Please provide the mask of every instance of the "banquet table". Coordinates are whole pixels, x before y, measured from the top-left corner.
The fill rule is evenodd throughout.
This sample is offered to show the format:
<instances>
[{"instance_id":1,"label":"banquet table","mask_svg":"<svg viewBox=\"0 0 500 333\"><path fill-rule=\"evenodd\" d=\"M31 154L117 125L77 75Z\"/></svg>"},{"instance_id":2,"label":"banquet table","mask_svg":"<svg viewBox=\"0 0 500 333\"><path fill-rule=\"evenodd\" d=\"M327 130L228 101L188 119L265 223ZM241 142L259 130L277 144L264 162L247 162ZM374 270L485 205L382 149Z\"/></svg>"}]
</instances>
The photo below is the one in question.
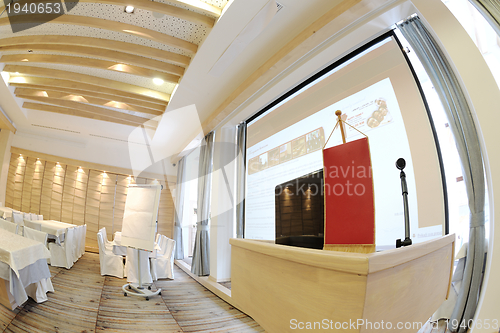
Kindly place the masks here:
<instances>
[{"instance_id":1,"label":"banquet table","mask_svg":"<svg viewBox=\"0 0 500 333\"><path fill-rule=\"evenodd\" d=\"M54 239L59 244L64 241L65 234L66 228L73 228L78 226L76 225L67 223L53 220L39 220L34 222L41 224L41 231L46 232L49 238Z\"/></svg>"},{"instance_id":2,"label":"banquet table","mask_svg":"<svg viewBox=\"0 0 500 333\"><path fill-rule=\"evenodd\" d=\"M13 209L8 207L0 207L0 217L1 217L9 221L12 221L12 213Z\"/></svg>"},{"instance_id":3,"label":"banquet table","mask_svg":"<svg viewBox=\"0 0 500 333\"><path fill-rule=\"evenodd\" d=\"M47 300L46 291L54 291L50 278L51 276L46 259L50 257L50 253L43 243L14 234L4 230L0 230L0 303L13 309L27 301L29 295L39 303Z\"/></svg>"}]
</instances>

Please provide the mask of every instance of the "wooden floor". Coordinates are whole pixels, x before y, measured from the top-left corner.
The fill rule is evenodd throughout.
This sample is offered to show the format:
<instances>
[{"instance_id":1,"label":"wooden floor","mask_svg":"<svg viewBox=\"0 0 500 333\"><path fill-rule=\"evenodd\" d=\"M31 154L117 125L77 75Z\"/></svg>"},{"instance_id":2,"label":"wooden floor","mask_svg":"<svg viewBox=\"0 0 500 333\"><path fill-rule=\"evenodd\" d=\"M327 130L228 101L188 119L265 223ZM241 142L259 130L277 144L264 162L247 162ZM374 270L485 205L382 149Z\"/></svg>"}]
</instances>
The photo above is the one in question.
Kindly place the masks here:
<instances>
[{"instance_id":1,"label":"wooden floor","mask_svg":"<svg viewBox=\"0 0 500 333\"><path fill-rule=\"evenodd\" d=\"M87 252L69 269L50 267L55 293L48 293L49 301L39 304L30 299L22 308L11 311L0 305L0 332L27 332L32 333L75 332L190 332L265 332L254 320L213 294L174 265L175 280L157 280L152 289L162 288L162 295L146 300L131 296L124 297L121 288L127 280L99 275L99 255ZM418 333L451 333L446 328L446 323L443 321L436 324L427 323Z\"/></svg>"},{"instance_id":2,"label":"wooden floor","mask_svg":"<svg viewBox=\"0 0 500 333\"><path fill-rule=\"evenodd\" d=\"M162 295L154 297L147 301L141 298L130 296L124 297L121 288L127 280L99 275L99 255L91 253L85 253L70 270L51 267L52 281L55 293L48 293L49 301L39 304L30 299L22 308L11 311L0 305L0 332L27 332L31 333L74 332L246 332L265 332L262 328L251 318L220 299L175 266L174 268L175 280L157 280L152 289L162 288Z\"/></svg>"}]
</instances>

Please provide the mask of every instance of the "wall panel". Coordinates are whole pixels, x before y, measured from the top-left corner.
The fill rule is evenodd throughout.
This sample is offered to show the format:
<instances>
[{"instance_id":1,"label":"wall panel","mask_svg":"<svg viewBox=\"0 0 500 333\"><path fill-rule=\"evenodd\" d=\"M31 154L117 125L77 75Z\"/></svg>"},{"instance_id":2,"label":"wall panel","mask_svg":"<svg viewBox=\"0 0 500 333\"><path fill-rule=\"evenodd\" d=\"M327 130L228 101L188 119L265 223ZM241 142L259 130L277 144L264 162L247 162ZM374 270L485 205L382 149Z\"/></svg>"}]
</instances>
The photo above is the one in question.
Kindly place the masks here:
<instances>
[{"instance_id":1,"label":"wall panel","mask_svg":"<svg viewBox=\"0 0 500 333\"><path fill-rule=\"evenodd\" d=\"M99 229L105 227L108 239L108 240L112 240L113 234L113 213L115 198L116 178L115 174L102 173L102 178L100 199L99 214Z\"/></svg>"},{"instance_id":2,"label":"wall panel","mask_svg":"<svg viewBox=\"0 0 500 333\"><path fill-rule=\"evenodd\" d=\"M89 169L83 168L79 168L76 176L74 193L73 212L73 223L78 225L82 225L86 223L85 218L86 195L87 191Z\"/></svg>"},{"instance_id":3,"label":"wall panel","mask_svg":"<svg viewBox=\"0 0 500 333\"><path fill-rule=\"evenodd\" d=\"M8 176L6 188L6 193L5 206L8 207L13 207L13 198L15 183L15 174L18 162L14 154L11 154L11 158L9 166Z\"/></svg>"},{"instance_id":4,"label":"wall panel","mask_svg":"<svg viewBox=\"0 0 500 333\"><path fill-rule=\"evenodd\" d=\"M36 164L36 159L32 157L26 157L25 159L26 161L24 177L23 183L21 203L21 211L31 213L31 200L32 186L34 171Z\"/></svg>"},{"instance_id":5,"label":"wall panel","mask_svg":"<svg viewBox=\"0 0 500 333\"><path fill-rule=\"evenodd\" d=\"M64 181L62 201L61 220L68 223L77 224L73 222L73 214L75 187L76 178L78 171L78 167L67 165L66 169Z\"/></svg>"},{"instance_id":6,"label":"wall panel","mask_svg":"<svg viewBox=\"0 0 500 333\"><path fill-rule=\"evenodd\" d=\"M128 190L128 186L131 184L135 184L135 179L130 176L121 175L117 175L116 187L115 204L114 208L113 225L113 233L117 231L121 231L126 199Z\"/></svg>"},{"instance_id":7,"label":"wall panel","mask_svg":"<svg viewBox=\"0 0 500 333\"><path fill-rule=\"evenodd\" d=\"M49 161L45 161L45 165L43 179L42 184L40 206L40 212L43 216L46 221L52 219L50 212L51 212L52 190L54 179L56 163Z\"/></svg>"},{"instance_id":8,"label":"wall panel","mask_svg":"<svg viewBox=\"0 0 500 333\"><path fill-rule=\"evenodd\" d=\"M50 206L50 219L52 220L61 221L62 202L64 181L66 169L66 165L56 163L54 169L54 173L52 185L51 201Z\"/></svg>"},{"instance_id":9,"label":"wall panel","mask_svg":"<svg viewBox=\"0 0 500 333\"><path fill-rule=\"evenodd\" d=\"M160 201L158 215L158 228L157 232L166 236L173 239L174 221L173 217L174 215L174 203L171 192L169 186L164 182L160 182L163 186L160 197Z\"/></svg>"},{"instance_id":10,"label":"wall panel","mask_svg":"<svg viewBox=\"0 0 500 333\"><path fill-rule=\"evenodd\" d=\"M86 197L85 214L85 221L87 225L87 231L86 246L98 248L96 235L99 229L99 213L100 199L102 183L102 173L96 170L90 170L89 173Z\"/></svg>"},{"instance_id":11,"label":"wall panel","mask_svg":"<svg viewBox=\"0 0 500 333\"><path fill-rule=\"evenodd\" d=\"M42 184L43 180L45 163L38 159L36 159L35 166L33 172L32 182L31 187L30 208L30 212L37 214L40 214L41 193L42 189Z\"/></svg>"},{"instance_id":12,"label":"wall panel","mask_svg":"<svg viewBox=\"0 0 500 333\"><path fill-rule=\"evenodd\" d=\"M16 158L17 161L15 169L14 182L14 187L12 208L17 210L21 210L22 192L23 187L24 183L24 178L26 163L24 157L20 155L20 156Z\"/></svg>"}]
</instances>

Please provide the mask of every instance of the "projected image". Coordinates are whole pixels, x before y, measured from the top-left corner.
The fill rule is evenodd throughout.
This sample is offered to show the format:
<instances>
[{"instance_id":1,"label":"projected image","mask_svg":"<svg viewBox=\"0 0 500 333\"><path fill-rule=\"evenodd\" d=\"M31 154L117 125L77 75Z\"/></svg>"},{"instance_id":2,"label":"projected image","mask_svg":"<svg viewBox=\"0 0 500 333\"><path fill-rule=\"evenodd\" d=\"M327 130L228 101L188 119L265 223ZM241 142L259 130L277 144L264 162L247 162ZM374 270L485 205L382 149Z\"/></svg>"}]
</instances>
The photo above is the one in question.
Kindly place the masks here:
<instances>
[{"instance_id":1,"label":"projected image","mask_svg":"<svg viewBox=\"0 0 500 333\"><path fill-rule=\"evenodd\" d=\"M260 167L259 158L258 156L249 160L248 165L247 163L248 174L250 175L260 171Z\"/></svg>"},{"instance_id":2,"label":"projected image","mask_svg":"<svg viewBox=\"0 0 500 333\"><path fill-rule=\"evenodd\" d=\"M360 131L365 133L373 129L393 122L393 118L388 109L386 98L381 97L373 99L355 108L351 111L347 112L348 116L346 122ZM355 134L356 131L350 127L346 127L349 134Z\"/></svg>"},{"instance_id":3,"label":"projected image","mask_svg":"<svg viewBox=\"0 0 500 333\"><path fill-rule=\"evenodd\" d=\"M324 143L324 137L323 128L320 128L306 135L306 145L307 153L321 149Z\"/></svg>"},{"instance_id":4,"label":"projected image","mask_svg":"<svg viewBox=\"0 0 500 333\"><path fill-rule=\"evenodd\" d=\"M259 156L259 170L263 170L267 168L268 166L268 155L269 154L265 153Z\"/></svg>"},{"instance_id":5,"label":"projected image","mask_svg":"<svg viewBox=\"0 0 500 333\"><path fill-rule=\"evenodd\" d=\"M292 149L291 144L290 142L280 146L280 163L282 163L291 160L292 156Z\"/></svg>"},{"instance_id":6,"label":"projected image","mask_svg":"<svg viewBox=\"0 0 500 333\"><path fill-rule=\"evenodd\" d=\"M305 138L306 137L301 137L292 141L292 157L295 158L296 158L305 154L306 153Z\"/></svg>"},{"instance_id":7,"label":"projected image","mask_svg":"<svg viewBox=\"0 0 500 333\"><path fill-rule=\"evenodd\" d=\"M280 161L279 156L279 147L273 149L268 152L269 158L269 167L271 167L279 164Z\"/></svg>"}]
</instances>

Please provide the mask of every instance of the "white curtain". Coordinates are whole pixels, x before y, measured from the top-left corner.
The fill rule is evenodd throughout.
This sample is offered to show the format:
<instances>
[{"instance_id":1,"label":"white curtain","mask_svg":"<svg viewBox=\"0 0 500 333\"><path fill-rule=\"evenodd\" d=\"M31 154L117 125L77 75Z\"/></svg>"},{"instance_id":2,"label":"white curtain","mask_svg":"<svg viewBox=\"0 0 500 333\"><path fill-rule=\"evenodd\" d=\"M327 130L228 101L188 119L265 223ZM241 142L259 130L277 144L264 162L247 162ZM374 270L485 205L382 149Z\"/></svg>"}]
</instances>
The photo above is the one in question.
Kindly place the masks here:
<instances>
[{"instance_id":1,"label":"white curtain","mask_svg":"<svg viewBox=\"0 0 500 333\"><path fill-rule=\"evenodd\" d=\"M214 133L210 132L204 139L200 148L198 179L198 187L197 226L195 242L192 261L191 272L199 276L210 275L210 263L209 259L210 251L209 223L210 215L210 195L212 175L213 152L214 140Z\"/></svg>"},{"instance_id":2,"label":"white curtain","mask_svg":"<svg viewBox=\"0 0 500 333\"><path fill-rule=\"evenodd\" d=\"M246 122L243 122L238 125L237 130L237 176L236 193L237 197L236 216L236 234L237 238L244 238L244 220L245 198L245 188L246 166L246 131L247 127Z\"/></svg>"},{"instance_id":3,"label":"white curtain","mask_svg":"<svg viewBox=\"0 0 500 333\"><path fill-rule=\"evenodd\" d=\"M461 286L455 306L449 322L449 329L454 332L466 332L466 326L473 317L476 310L482 278L482 269L484 265L485 249L484 209L485 199L485 180L483 159L477 131L467 100L458 80L443 52L418 17L415 16L397 25L414 50L423 65L433 84L440 98L448 118L449 124L455 139L462 166L464 180L468 197L468 202L470 213L470 224L469 241L465 266Z\"/></svg>"},{"instance_id":4,"label":"white curtain","mask_svg":"<svg viewBox=\"0 0 500 333\"><path fill-rule=\"evenodd\" d=\"M500 37L500 0L469 0L474 7L483 15L488 22L493 28Z\"/></svg>"},{"instance_id":5,"label":"white curtain","mask_svg":"<svg viewBox=\"0 0 500 333\"><path fill-rule=\"evenodd\" d=\"M174 258L178 260L184 259L184 255L182 237L182 222L184 201L185 185L184 181L185 161L186 157L184 157L178 161L176 193L175 215L174 226L174 239L176 243Z\"/></svg>"}]
</instances>

